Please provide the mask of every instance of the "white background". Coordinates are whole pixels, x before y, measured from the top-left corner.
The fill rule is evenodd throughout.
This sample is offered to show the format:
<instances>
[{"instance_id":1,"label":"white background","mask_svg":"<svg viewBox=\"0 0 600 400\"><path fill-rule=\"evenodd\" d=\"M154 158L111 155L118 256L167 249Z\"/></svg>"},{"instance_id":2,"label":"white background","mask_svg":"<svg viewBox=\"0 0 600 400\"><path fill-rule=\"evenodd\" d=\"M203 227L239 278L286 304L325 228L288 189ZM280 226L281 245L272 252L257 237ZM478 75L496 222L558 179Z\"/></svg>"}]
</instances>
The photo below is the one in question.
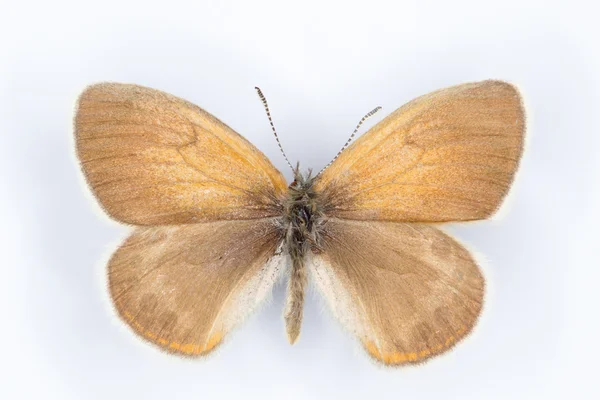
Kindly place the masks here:
<instances>
[{"instance_id":1,"label":"white background","mask_svg":"<svg viewBox=\"0 0 600 400\"><path fill-rule=\"evenodd\" d=\"M598 10L585 2L517 1L214 1L93 1L2 2L0 9L0 266L2 273L0 281L0 399L216 399L220 398L269 399L480 399L597 398L599 258L598 249L600 72ZM308 297L303 333L295 347L286 343L282 319L283 285L276 288L272 302L234 333L212 358L194 361L178 359L137 340L112 312L105 292L104 262L128 230L103 216L84 184L74 158L71 124L74 101L86 84L107 80L141 84L163 90L197 103L247 137L289 176L253 87L259 85L267 95L281 139L292 161L301 160L305 167L322 168L338 150L363 114L380 104L383 109L368 126L415 96L446 86L489 78L508 80L520 86L528 107L528 143L517 182L501 219L452 228L454 233L489 261L483 266L490 286L485 311L476 332L449 354L416 368L384 369L373 364L325 311L317 295Z\"/></svg>"}]
</instances>

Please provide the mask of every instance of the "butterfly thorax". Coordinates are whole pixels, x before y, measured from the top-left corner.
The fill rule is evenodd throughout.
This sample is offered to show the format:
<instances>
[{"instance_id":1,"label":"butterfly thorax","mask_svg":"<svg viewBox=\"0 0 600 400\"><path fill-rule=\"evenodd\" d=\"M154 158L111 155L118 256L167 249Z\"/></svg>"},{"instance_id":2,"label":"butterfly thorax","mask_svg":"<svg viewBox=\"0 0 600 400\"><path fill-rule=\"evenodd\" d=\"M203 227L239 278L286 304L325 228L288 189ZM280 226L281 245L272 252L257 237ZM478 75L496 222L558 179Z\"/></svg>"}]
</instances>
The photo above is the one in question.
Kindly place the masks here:
<instances>
[{"instance_id":1,"label":"butterfly thorax","mask_svg":"<svg viewBox=\"0 0 600 400\"><path fill-rule=\"evenodd\" d=\"M305 288L307 283L305 267L305 257L311 251L317 251L320 247L320 233L323 220L318 197L313 188L314 178L310 176L310 172L305 176L301 175L296 169L294 182L288 187L288 196L284 208L285 249L291 258L292 263L288 289L288 295L285 316L288 339L292 344L297 339L300 329Z\"/></svg>"},{"instance_id":2,"label":"butterfly thorax","mask_svg":"<svg viewBox=\"0 0 600 400\"><path fill-rule=\"evenodd\" d=\"M285 234L286 246L291 258L304 257L310 249L317 250L319 246L320 229L322 224L322 215L318 197L313 188L313 184L314 178L310 176L310 173L304 176L297 172L294 180L288 189L288 197L285 206L285 224L286 232Z\"/></svg>"}]
</instances>

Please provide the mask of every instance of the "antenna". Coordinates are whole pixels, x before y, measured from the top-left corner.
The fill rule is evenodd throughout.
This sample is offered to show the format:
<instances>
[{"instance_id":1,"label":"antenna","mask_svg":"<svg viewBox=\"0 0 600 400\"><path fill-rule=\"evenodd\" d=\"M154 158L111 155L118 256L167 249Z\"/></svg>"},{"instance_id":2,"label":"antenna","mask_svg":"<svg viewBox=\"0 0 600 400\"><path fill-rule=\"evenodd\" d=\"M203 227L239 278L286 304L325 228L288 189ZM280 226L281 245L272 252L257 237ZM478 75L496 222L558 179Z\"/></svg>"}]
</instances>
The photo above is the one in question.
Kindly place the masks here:
<instances>
[{"instance_id":1,"label":"antenna","mask_svg":"<svg viewBox=\"0 0 600 400\"><path fill-rule=\"evenodd\" d=\"M283 149L273 123L267 101L260 88L256 87L255 88L264 106L266 113L268 117L269 121L271 127L277 143L281 152L285 159L288 165L292 170L293 171L295 171L285 153Z\"/></svg>"},{"instance_id":2,"label":"antenna","mask_svg":"<svg viewBox=\"0 0 600 400\"><path fill-rule=\"evenodd\" d=\"M379 106L369 112L360 120L355 129L347 141L338 153L317 175L318 176L334 162L340 155L349 145L363 123L369 118L379 111L383 107Z\"/></svg>"}]
</instances>

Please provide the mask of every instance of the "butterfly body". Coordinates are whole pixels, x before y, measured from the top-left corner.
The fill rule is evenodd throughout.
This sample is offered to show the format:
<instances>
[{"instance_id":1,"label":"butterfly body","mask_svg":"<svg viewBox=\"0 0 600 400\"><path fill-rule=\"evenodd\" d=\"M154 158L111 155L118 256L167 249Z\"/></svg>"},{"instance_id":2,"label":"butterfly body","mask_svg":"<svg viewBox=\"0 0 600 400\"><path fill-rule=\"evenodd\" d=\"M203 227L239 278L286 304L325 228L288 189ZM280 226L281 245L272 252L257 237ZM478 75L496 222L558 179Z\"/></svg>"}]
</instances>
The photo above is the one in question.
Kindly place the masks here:
<instances>
[{"instance_id":1,"label":"butterfly body","mask_svg":"<svg viewBox=\"0 0 600 400\"><path fill-rule=\"evenodd\" d=\"M375 360L390 366L421 362L448 350L471 332L482 309L485 283L476 261L467 249L440 228L443 223L486 219L496 211L511 185L521 157L525 127L524 110L518 90L506 82L490 80L449 87L420 97L397 109L337 155L331 164L314 177L296 172L291 185L256 147L215 117L191 103L157 90L129 84L102 83L88 87L79 98L75 119L75 143L83 174L97 198L109 216L134 228L108 262L108 286L117 314L141 337L168 352L189 356L204 355L211 351L265 299L286 265L289 277L284 319L288 340L295 343L300 333L304 298L309 278L323 295L333 314Z\"/></svg>"},{"instance_id":2,"label":"butterfly body","mask_svg":"<svg viewBox=\"0 0 600 400\"><path fill-rule=\"evenodd\" d=\"M299 166L295 171L295 179L289 187L284 211L285 215L283 227L285 248L291 260L291 268L288 289L288 295L285 313L286 328L288 339L292 344L296 341L299 334L302 317L305 290L307 283L307 276L305 264L305 259L309 252L317 252L320 245L322 228L324 220L318 195L313 188L314 179L308 174L304 177L299 171Z\"/></svg>"}]
</instances>

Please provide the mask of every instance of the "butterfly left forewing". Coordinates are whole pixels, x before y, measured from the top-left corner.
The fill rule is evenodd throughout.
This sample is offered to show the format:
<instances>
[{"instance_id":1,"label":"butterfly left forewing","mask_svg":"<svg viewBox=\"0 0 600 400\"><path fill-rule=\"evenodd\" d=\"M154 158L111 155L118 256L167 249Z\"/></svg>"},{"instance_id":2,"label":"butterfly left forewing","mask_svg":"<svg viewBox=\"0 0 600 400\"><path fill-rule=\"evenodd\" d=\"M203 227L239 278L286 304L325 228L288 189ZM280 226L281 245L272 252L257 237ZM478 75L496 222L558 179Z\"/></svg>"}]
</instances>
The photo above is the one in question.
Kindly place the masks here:
<instances>
[{"instance_id":1,"label":"butterfly left forewing","mask_svg":"<svg viewBox=\"0 0 600 400\"><path fill-rule=\"evenodd\" d=\"M282 239L273 219L240 221L221 221L188 225L159 227L137 228L113 255L109 262L109 283L110 295L119 314L125 322L129 324L139 336L170 352L191 356L207 354L266 297L277 277L283 256L275 254Z\"/></svg>"},{"instance_id":2,"label":"butterfly left forewing","mask_svg":"<svg viewBox=\"0 0 600 400\"><path fill-rule=\"evenodd\" d=\"M355 334L372 357L388 366L420 362L448 350L472 330L481 310L484 290L484 279L476 263L467 250L456 241L431 225L381 222L351 221L330 218L324 227L322 252L313 256L311 271L312 275L335 315L345 327Z\"/></svg>"},{"instance_id":3,"label":"butterfly left forewing","mask_svg":"<svg viewBox=\"0 0 600 400\"><path fill-rule=\"evenodd\" d=\"M157 90L136 85L113 83L100 83L88 87L79 97L75 119L75 140L78 157L87 181L100 203L109 215L119 221L135 225L168 225L220 220L255 219L280 215L279 199L285 195L287 185L282 175L258 149L214 116L187 101Z\"/></svg>"}]
</instances>

